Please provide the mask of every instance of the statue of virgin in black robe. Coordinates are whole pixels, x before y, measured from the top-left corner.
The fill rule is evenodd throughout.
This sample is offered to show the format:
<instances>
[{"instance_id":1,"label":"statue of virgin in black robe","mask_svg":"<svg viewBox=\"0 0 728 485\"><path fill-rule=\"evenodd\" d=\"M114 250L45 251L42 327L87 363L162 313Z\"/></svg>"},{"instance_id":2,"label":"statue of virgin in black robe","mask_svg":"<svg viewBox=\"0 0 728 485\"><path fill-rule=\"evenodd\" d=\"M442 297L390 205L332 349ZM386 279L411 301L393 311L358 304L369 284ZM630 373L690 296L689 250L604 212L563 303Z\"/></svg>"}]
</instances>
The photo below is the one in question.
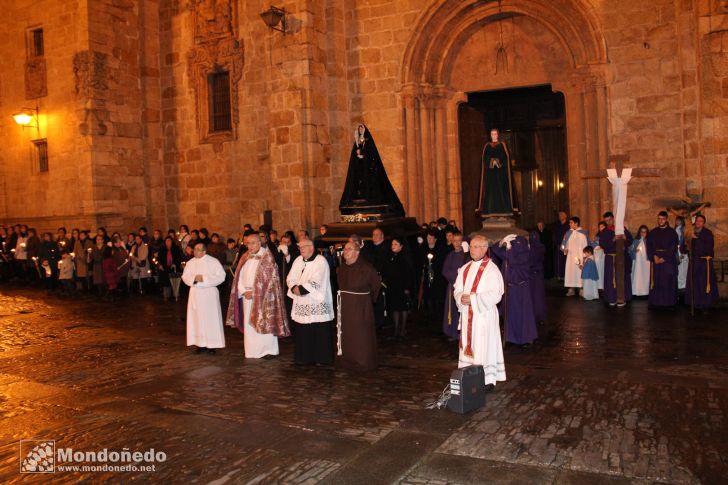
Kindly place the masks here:
<instances>
[{"instance_id":1,"label":"statue of virgin in black robe","mask_svg":"<svg viewBox=\"0 0 728 485\"><path fill-rule=\"evenodd\" d=\"M389 181L374 141L369 131L365 125L359 123L355 132L355 141L351 152L348 171L344 189L340 203L340 211L344 215L366 212L384 214L391 216L404 217L404 209L393 187Z\"/></svg>"}]
</instances>

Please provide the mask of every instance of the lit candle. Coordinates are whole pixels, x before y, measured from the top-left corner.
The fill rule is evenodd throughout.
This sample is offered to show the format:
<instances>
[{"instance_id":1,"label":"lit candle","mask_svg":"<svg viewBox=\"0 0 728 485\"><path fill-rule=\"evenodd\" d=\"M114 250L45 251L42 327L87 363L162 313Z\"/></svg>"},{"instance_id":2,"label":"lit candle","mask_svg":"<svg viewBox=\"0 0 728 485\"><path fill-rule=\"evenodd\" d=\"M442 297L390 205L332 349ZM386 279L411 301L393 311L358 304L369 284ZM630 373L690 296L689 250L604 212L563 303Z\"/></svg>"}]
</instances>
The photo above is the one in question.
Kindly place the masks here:
<instances>
[{"instance_id":1,"label":"lit candle","mask_svg":"<svg viewBox=\"0 0 728 485\"><path fill-rule=\"evenodd\" d=\"M427 256L428 260L432 261L431 260L433 259L434 255L432 253L428 253Z\"/></svg>"},{"instance_id":2,"label":"lit candle","mask_svg":"<svg viewBox=\"0 0 728 485\"><path fill-rule=\"evenodd\" d=\"M75 254L76 253L72 252L70 253L69 253L71 257L71 258L75 258Z\"/></svg>"},{"instance_id":3,"label":"lit candle","mask_svg":"<svg viewBox=\"0 0 728 485\"><path fill-rule=\"evenodd\" d=\"M21 248L25 249L26 247L26 243L21 243L20 246Z\"/></svg>"},{"instance_id":4,"label":"lit candle","mask_svg":"<svg viewBox=\"0 0 728 485\"><path fill-rule=\"evenodd\" d=\"M87 251L89 253L91 253L93 249L92 248L88 248Z\"/></svg>"}]
</instances>

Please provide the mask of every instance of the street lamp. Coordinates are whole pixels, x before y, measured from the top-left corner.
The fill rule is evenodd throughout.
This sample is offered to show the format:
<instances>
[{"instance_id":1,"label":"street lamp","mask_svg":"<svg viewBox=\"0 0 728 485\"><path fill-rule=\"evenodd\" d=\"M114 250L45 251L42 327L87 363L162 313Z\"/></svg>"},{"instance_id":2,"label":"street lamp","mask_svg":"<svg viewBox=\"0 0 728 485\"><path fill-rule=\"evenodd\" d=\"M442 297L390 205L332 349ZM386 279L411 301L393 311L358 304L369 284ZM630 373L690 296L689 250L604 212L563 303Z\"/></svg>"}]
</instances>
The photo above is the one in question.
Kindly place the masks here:
<instances>
[{"instance_id":1,"label":"street lamp","mask_svg":"<svg viewBox=\"0 0 728 485\"><path fill-rule=\"evenodd\" d=\"M259 14L267 26L272 29L282 32L286 35L286 10L272 6L269 9ZM280 22L281 27L277 27Z\"/></svg>"},{"instance_id":2,"label":"street lamp","mask_svg":"<svg viewBox=\"0 0 728 485\"><path fill-rule=\"evenodd\" d=\"M23 128L35 128L39 133L39 109L37 106L34 108L22 108L22 110L12 115L15 122Z\"/></svg>"}]
</instances>

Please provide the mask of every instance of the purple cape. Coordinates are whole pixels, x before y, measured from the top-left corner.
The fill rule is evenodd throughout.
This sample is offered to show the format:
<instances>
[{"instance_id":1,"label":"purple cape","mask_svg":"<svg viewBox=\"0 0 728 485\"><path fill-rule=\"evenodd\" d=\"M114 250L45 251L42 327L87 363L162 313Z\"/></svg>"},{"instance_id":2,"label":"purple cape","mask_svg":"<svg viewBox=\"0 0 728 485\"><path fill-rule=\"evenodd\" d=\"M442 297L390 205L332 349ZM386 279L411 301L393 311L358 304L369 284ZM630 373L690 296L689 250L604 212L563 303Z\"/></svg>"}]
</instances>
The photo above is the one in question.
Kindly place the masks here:
<instances>
[{"instance_id":1,"label":"purple cape","mask_svg":"<svg viewBox=\"0 0 728 485\"><path fill-rule=\"evenodd\" d=\"M525 344L530 343L538 337L530 286L530 278L529 249L528 242L524 238L519 236L511 242L511 249L507 251L505 247L495 246L490 247L491 252L503 261L501 269L506 287L504 300L501 300L501 310L506 316L506 341L517 344Z\"/></svg>"}]
</instances>

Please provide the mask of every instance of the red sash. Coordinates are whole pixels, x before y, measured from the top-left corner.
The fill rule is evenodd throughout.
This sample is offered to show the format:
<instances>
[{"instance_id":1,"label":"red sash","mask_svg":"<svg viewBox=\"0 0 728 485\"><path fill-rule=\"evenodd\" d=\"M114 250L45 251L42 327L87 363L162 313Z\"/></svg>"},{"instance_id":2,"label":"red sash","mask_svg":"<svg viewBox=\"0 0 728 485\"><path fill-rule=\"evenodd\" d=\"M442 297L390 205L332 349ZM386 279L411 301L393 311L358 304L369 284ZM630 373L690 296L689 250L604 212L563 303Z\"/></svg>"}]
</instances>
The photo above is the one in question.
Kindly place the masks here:
<instances>
[{"instance_id":1,"label":"red sash","mask_svg":"<svg viewBox=\"0 0 728 485\"><path fill-rule=\"evenodd\" d=\"M468 320L467 341L464 353L464 355L473 358L472 341L472 323L473 317L472 302L468 307ZM471 297L475 294L483 273L489 261L489 257L485 256L479 268L470 291ZM471 262L466 267L463 274L463 285L465 285L469 270L473 262ZM463 347L463 334L461 331L460 347L461 351Z\"/></svg>"}]
</instances>

